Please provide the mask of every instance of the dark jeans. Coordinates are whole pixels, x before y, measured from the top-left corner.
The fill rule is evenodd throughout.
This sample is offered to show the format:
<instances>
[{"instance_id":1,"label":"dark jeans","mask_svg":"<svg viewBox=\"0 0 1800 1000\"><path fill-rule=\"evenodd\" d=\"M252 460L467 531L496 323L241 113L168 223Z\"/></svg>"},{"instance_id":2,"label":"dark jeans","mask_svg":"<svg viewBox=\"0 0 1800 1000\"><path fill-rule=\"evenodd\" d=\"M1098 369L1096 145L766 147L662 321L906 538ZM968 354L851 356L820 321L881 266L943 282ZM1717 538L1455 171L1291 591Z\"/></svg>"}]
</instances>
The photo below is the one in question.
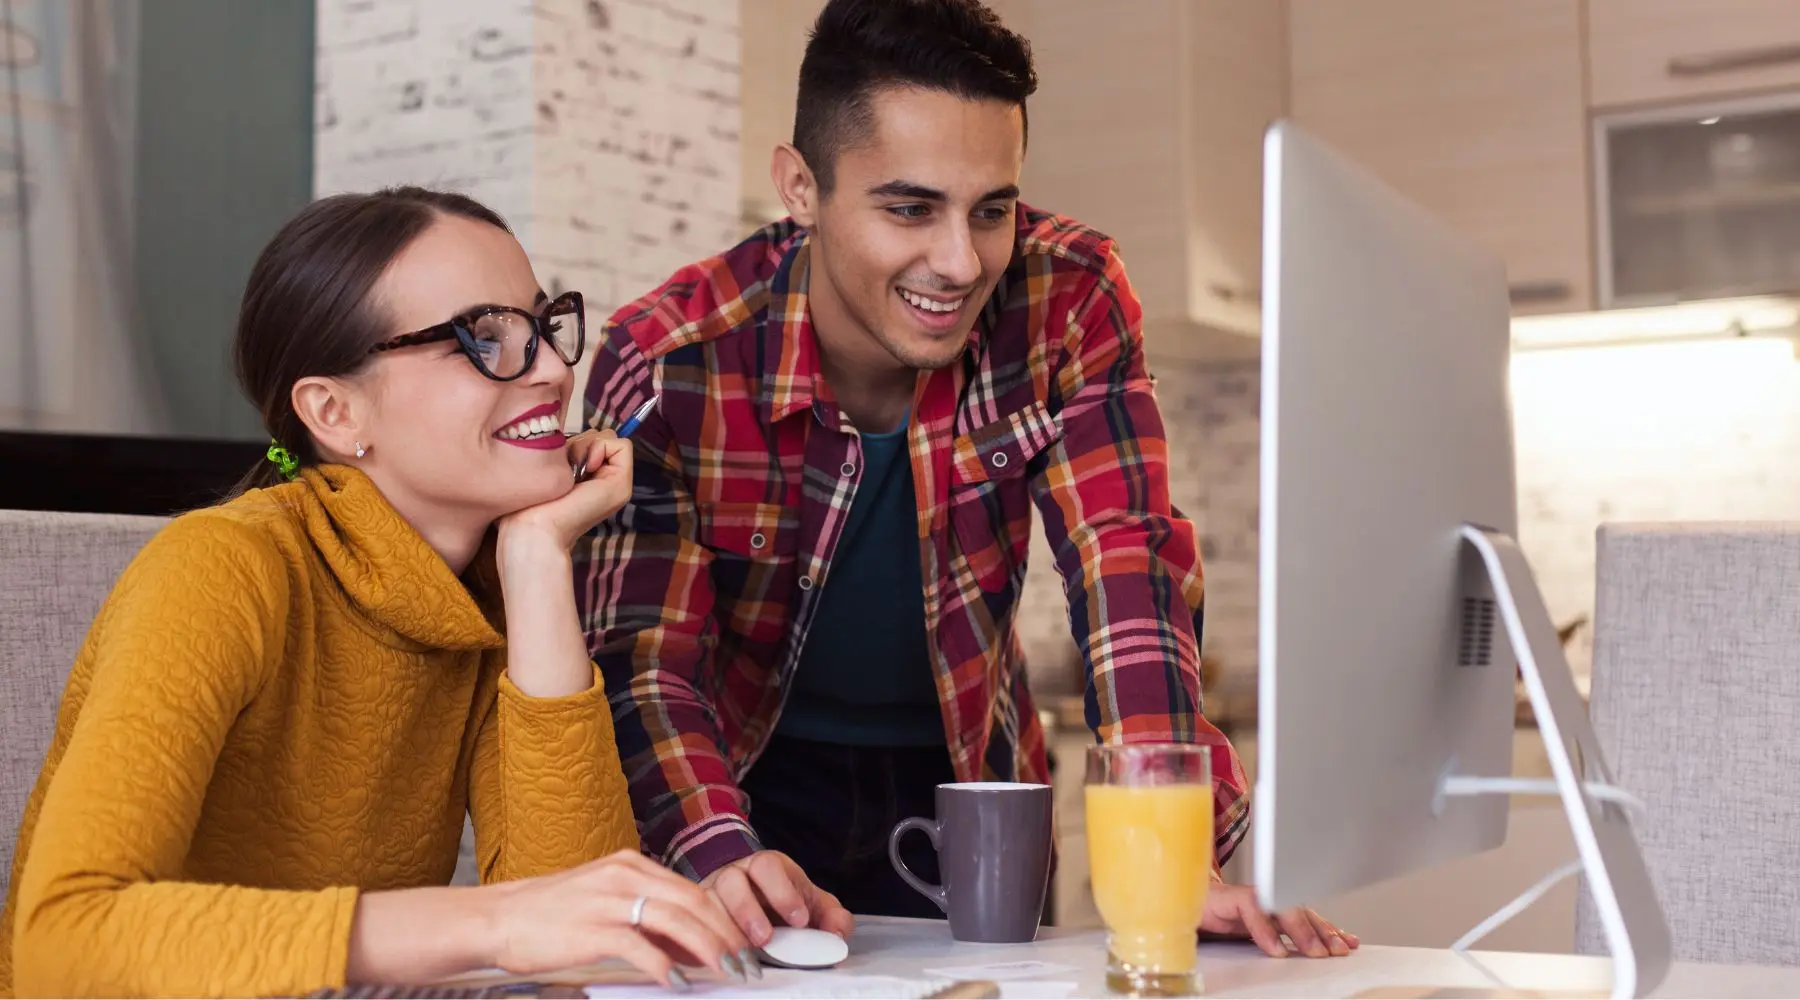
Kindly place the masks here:
<instances>
[{"instance_id":1,"label":"dark jeans","mask_svg":"<svg viewBox=\"0 0 1800 1000\"><path fill-rule=\"evenodd\" d=\"M763 846L790 856L815 884L832 893L854 914L944 918L937 905L905 884L893 869L886 851L890 832L899 821L912 816L935 818L935 785L955 780L946 748L869 748L814 742L776 735L739 787L750 796L750 821ZM928 883L939 881L938 859L926 835L910 832L901 845L901 855L913 872Z\"/></svg>"}]
</instances>

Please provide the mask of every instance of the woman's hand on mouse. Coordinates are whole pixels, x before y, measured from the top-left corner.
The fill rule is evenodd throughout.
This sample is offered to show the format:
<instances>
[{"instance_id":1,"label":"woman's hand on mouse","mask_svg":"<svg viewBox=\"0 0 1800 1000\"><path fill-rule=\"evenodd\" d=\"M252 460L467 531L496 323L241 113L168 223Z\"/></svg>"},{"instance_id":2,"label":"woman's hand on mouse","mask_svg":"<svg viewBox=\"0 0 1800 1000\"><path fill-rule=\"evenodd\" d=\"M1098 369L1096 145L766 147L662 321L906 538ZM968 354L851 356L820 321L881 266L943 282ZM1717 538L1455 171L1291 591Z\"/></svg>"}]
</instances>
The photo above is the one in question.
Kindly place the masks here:
<instances>
[{"instance_id":1,"label":"woman's hand on mouse","mask_svg":"<svg viewBox=\"0 0 1800 1000\"><path fill-rule=\"evenodd\" d=\"M767 943L773 931L773 920L794 927L811 927L833 933L846 940L854 933L854 918L834 896L813 884L797 864L778 851L762 850L715 870L699 883L717 898L752 944L759 947Z\"/></svg>"},{"instance_id":2,"label":"woman's hand on mouse","mask_svg":"<svg viewBox=\"0 0 1800 1000\"><path fill-rule=\"evenodd\" d=\"M760 973L747 941L717 900L688 880L634 851L623 851L563 872L485 887L494 897L490 913L496 952L493 964L512 973L526 975L618 957L670 988L683 989L687 984L676 964L710 967L742 983L749 973ZM631 920L639 898L645 899L637 925Z\"/></svg>"}]
</instances>

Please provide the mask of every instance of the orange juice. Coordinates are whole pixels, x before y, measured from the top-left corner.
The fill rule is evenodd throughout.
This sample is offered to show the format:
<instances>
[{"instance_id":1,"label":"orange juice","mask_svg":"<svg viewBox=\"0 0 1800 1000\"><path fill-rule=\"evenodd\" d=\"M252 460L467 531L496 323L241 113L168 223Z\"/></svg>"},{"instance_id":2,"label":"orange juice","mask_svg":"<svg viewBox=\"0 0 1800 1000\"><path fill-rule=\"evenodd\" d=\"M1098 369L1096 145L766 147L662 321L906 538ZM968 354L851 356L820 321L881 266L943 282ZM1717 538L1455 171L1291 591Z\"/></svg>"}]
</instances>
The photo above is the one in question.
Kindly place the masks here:
<instances>
[{"instance_id":1,"label":"orange juice","mask_svg":"<svg viewBox=\"0 0 1800 1000\"><path fill-rule=\"evenodd\" d=\"M1092 887L1098 909L1110 933L1110 951L1122 965L1157 974L1186 974L1195 967L1196 933L1208 893L1213 852L1213 791L1208 783L1143 786L1090 784L1086 788L1086 823Z\"/></svg>"}]
</instances>

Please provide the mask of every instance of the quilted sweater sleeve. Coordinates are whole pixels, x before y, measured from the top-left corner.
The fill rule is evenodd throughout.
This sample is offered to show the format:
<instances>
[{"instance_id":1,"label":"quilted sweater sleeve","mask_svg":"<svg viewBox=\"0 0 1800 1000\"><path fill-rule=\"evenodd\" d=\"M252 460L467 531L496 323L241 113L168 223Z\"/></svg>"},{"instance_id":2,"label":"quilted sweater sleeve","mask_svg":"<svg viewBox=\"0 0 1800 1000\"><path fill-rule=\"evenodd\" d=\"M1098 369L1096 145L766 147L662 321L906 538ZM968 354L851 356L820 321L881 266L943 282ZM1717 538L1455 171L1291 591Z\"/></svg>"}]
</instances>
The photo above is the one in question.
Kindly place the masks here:
<instances>
[{"instance_id":1,"label":"quilted sweater sleeve","mask_svg":"<svg viewBox=\"0 0 1800 1000\"><path fill-rule=\"evenodd\" d=\"M476 835L476 854L483 884L553 873L624 849L638 849L639 843L603 684L597 672L590 689L562 698L535 698L524 694L503 674L477 736L470 779L471 812Z\"/></svg>"},{"instance_id":2,"label":"quilted sweater sleeve","mask_svg":"<svg viewBox=\"0 0 1800 1000\"><path fill-rule=\"evenodd\" d=\"M200 514L174 521L141 552L109 597L84 648L86 688L71 684L63 712L78 712L43 796L28 858L21 872L14 943L14 988L19 995L264 995L297 993L343 982L356 890L346 887L297 893L178 881L218 755L235 718L284 655L289 581L284 558L272 538L249 527Z\"/></svg>"}]
</instances>

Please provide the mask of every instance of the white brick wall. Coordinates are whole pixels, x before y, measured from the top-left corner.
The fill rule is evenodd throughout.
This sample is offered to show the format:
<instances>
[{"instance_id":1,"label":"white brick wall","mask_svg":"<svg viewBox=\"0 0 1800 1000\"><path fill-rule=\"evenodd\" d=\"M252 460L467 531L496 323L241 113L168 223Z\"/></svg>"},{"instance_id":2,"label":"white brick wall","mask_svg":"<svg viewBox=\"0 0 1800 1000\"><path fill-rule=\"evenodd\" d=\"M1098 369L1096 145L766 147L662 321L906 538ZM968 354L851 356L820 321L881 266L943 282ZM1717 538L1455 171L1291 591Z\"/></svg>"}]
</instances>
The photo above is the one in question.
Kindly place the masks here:
<instances>
[{"instance_id":1,"label":"white brick wall","mask_svg":"<svg viewBox=\"0 0 1800 1000\"><path fill-rule=\"evenodd\" d=\"M1513 379L1521 541L1557 624L1592 614L1595 579L1594 532L1604 521L1800 519L1800 365L1784 341L1750 341L1526 353L1515 357ZM1256 363L1213 367L1164 363L1153 366L1171 443L1173 495L1201 527L1208 587L1206 650L1220 658L1225 670L1222 695L1234 699L1253 696L1255 680L1259 369ZM1021 624L1037 690L1067 692L1077 680L1060 585L1041 537L1035 545ZM1591 629L1583 628L1570 648L1571 666L1585 680L1591 658Z\"/></svg>"},{"instance_id":2,"label":"white brick wall","mask_svg":"<svg viewBox=\"0 0 1800 1000\"><path fill-rule=\"evenodd\" d=\"M317 0L315 191L317 195L366 190L392 184L414 183L460 190L490 205L529 238L532 101L532 4L519 0Z\"/></svg>"},{"instance_id":3,"label":"white brick wall","mask_svg":"<svg viewBox=\"0 0 1800 1000\"><path fill-rule=\"evenodd\" d=\"M520 236L547 290L579 289L587 298L591 330L615 307L653 288L679 267L725 248L740 236L738 4L710 0L318 0L319 36L315 168L318 194L409 182L469 192L502 213Z\"/></svg>"},{"instance_id":4,"label":"white brick wall","mask_svg":"<svg viewBox=\"0 0 1800 1000\"><path fill-rule=\"evenodd\" d=\"M739 47L736 4L697 0L535 0L537 55L534 65L533 258L544 281L578 289L611 307L651 290L681 266L716 253L739 240Z\"/></svg>"}]
</instances>

